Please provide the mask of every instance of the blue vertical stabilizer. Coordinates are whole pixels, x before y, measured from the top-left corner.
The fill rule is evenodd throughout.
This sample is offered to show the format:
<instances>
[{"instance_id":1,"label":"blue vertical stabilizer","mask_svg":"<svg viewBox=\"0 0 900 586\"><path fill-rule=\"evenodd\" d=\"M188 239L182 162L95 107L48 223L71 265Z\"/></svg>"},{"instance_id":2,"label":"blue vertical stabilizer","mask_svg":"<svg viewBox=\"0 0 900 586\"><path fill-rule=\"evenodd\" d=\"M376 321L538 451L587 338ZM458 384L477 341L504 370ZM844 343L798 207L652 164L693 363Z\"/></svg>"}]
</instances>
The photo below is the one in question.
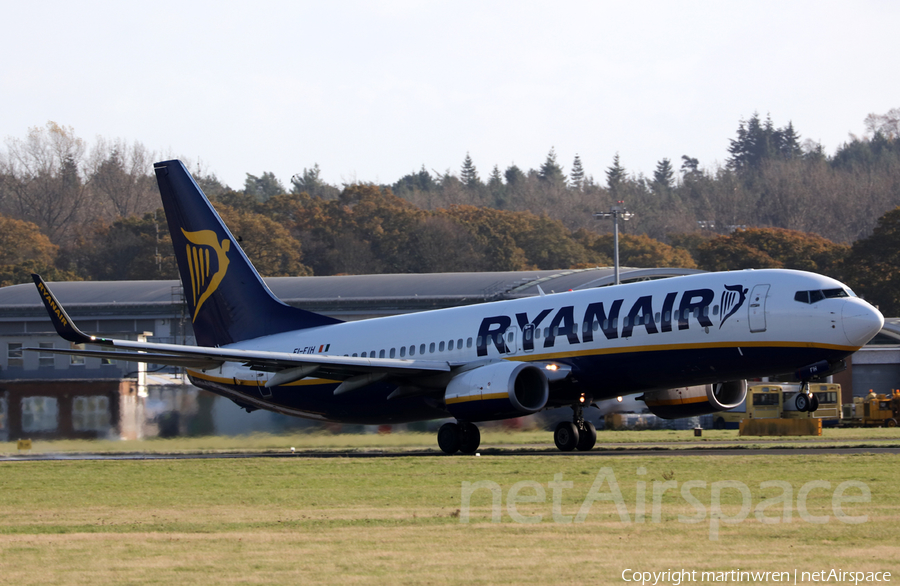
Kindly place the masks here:
<instances>
[{"instance_id":1,"label":"blue vertical stabilizer","mask_svg":"<svg viewBox=\"0 0 900 586\"><path fill-rule=\"evenodd\" d=\"M203 346L218 346L282 332L339 323L336 319L286 305L272 294L217 213L180 160L157 162L154 166L197 343Z\"/></svg>"}]
</instances>

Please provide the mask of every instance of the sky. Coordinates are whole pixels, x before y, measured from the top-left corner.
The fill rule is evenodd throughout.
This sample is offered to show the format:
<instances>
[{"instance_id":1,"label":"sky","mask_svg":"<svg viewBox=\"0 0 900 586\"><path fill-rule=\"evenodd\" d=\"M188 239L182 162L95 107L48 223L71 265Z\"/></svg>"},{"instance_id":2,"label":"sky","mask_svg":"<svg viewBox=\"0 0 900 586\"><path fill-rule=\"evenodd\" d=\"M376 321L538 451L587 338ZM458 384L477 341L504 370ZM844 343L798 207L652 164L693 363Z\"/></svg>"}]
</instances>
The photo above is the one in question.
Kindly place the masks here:
<instances>
[{"instance_id":1,"label":"sky","mask_svg":"<svg viewBox=\"0 0 900 586\"><path fill-rule=\"evenodd\" d=\"M355 182L391 183L420 168L457 174L468 152L484 180L494 167L539 168L552 147L566 172L578 153L587 172L601 185L616 152L627 171L651 176L658 161L668 157L678 169L684 154L698 159L705 169L725 161L739 123L758 113L780 127L791 121L802 138L820 142L830 155L853 134L863 135L865 116L900 107L900 77L897 73L896 23L900 21L900 3L892 1L625 2L581 1L278 1L190 0L142 2L0 0L5 25L0 42L0 148L50 121L70 127L91 145L100 137L141 143L161 158L184 158L232 187L241 189L247 174L273 173L287 186L292 176L318 163L323 180L336 185Z\"/></svg>"}]
</instances>

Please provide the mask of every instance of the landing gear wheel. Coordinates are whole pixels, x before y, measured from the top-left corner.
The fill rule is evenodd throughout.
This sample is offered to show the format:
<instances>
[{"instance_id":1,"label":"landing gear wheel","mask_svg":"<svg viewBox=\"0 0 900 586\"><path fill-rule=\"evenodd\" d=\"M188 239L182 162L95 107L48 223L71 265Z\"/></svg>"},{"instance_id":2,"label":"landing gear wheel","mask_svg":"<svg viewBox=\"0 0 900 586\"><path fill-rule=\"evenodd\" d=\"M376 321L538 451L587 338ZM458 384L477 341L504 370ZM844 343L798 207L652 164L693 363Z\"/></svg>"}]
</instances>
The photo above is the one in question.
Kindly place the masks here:
<instances>
[{"instance_id":1,"label":"landing gear wheel","mask_svg":"<svg viewBox=\"0 0 900 586\"><path fill-rule=\"evenodd\" d=\"M590 421L584 421L583 427L579 432L579 439L576 446L579 451L590 451L595 446L597 438L597 432L595 427Z\"/></svg>"},{"instance_id":2,"label":"landing gear wheel","mask_svg":"<svg viewBox=\"0 0 900 586\"><path fill-rule=\"evenodd\" d=\"M557 447L560 451L567 452L574 450L577 446L579 442L579 433L577 428L574 423L565 421L559 423L556 428L554 434L554 441Z\"/></svg>"},{"instance_id":3,"label":"landing gear wheel","mask_svg":"<svg viewBox=\"0 0 900 586\"><path fill-rule=\"evenodd\" d=\"M806 393L801 392L796 396L795 401L796 410L805 412L809 410L810 403L810 399Z\"/></svg>"},{"instance_id":4,"label":"landing gear wheel","mask_svg":"<svg viewBox=\"0 0 900 586\"><path fill-rule=\"evenodd\" d=\"M884 423L884 427L888 427L890 428L897 427L898 423L897 419L893 418L887 418Z\"/></svg>"},{"instance_id":5,"label":"landing gear wheel","mask_svg":"<svg viewBox=\"0 0 900 586\"><path fill-rule=\"evenodd\" d=\"M461 441L461 435L459 426L455 423L446 423L439 429L437 438L440 449L447 454L454 454L459 450Z\"/></svg>"},{"instance_id":6,"label":"landing gear wheel","mask_svg":"<svg viewBox=\"0 0 900 586\"><path fill-rule=\"evenodd\" d=\"M814 412L818 409L819 403L819 401L817 397L813 394L810 398L810 404L808 410L810 413Z\"/></svg>"},{"instance_id":7,"label":"landing gear wheel","mask_svg":"<svg viewBox=\"0 0 900 586\"><path fill-rule=\"evenodd\" d=\"M476 452L480 443L480 432L477 426L471 423L459 423L460 436L459 451L465 454L472 454Z\"/></svg>"}]
</instances>

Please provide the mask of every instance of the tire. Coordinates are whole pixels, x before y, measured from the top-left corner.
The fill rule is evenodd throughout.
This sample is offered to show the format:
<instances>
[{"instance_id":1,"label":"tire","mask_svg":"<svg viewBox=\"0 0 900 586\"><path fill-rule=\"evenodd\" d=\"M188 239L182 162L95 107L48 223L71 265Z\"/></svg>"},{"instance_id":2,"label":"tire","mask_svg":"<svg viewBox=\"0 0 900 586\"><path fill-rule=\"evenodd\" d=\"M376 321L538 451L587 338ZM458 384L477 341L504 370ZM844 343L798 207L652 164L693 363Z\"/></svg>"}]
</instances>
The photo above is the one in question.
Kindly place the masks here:
<instances>
[{"instance_id":1,"label":"tire","mask_svg":"<svg viewBox=\"0 0 900 586\"><path fill-rule=\"evenodd\" d=\"M814 395L810 398L810 405L808 410L810 413L814 412L818 409L819 405L819 401L817 397Z\"/></svg>"},{"instance_id":2,"label":"tire","mask_svg":"<svg viewBox=\"0 0 900 586\"><path fill-rule=\"evenodd\" d=\"M437 438L440 449L447 454L455 454L459 449L461 437L459 426L454 423L447 423L442 425L438 432Z\"/></svg>"},{"instance_id":3,"label":"tire","mask_svg":"<svg viewBox=\"0 0 900 586\"><path fill-rule=\"evenodd\" d=\"M565 421L558 424L554 432L554 441L557 447L560 451L567 452L574 450L579 442L579 433L574 423Z\"/></svg>"},{"instance_id":4,"label":"tire","mask_svg":"<svg viewBox=\"0 0 900 586\"><path fill-rule=\"evenodd\" d=\"M891 418L887 418L884 423L884 427L892 428L898 426L898 422L897 419Z\"/></svg>"},{"instance_id":5,"label":"tire","mask_svg":"<svg viewBox=\"0 0 900 586\"><path fill-rule=\"evenodd\" d=\"M714 421L713 427L717 430L724 430L725 428L725 421L723 417L717 417Z\"/></svg>"},{"instance_id":6,"label":"tire","mask_svg":"<svg viewBox=\"0 0 900 586\"><path fill-rule=\"evenodd\" d=\"M576 447L580 451L590 451L595 446L597 438L597 432L595 427L590 421L585 421L583 430L579 430L579 439Z\"/></svg>"},{"instance_id":7,"label":"tire","mask_svg":"<svg viewBox=\"0 0 900 586\"><path fill-rule=\"evenodd\" d=\"M477 426L471 423L459 424L460 433L459 452L466 454L472 454L476 452L480 443L480 432Z\"/></svg>"},{"instance_id":8,"label":"tire","mask_svg":"<svg viewBox=\"0 0 900 586\"><path fill-rule=\"evenodd\" d=\"M805 412L809 410L810 402L809 397L804 393L799 393L795 399L795 406L798 411L803 411Z\"/></svg>"}]
</instances>

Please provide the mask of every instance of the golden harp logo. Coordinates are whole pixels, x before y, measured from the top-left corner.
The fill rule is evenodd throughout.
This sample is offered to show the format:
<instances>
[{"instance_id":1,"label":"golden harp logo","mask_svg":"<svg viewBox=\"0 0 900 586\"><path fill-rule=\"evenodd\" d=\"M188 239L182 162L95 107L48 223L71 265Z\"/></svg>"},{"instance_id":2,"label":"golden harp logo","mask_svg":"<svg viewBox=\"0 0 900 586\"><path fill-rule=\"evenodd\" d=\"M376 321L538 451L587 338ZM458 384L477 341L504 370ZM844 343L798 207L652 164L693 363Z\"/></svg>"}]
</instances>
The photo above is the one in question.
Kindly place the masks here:
<instances>
[{"instance_id":1,"label":"golden harp logo","mask_svg":"<svg viewBox=\"0 0 900 586\"><path fill-rule=\"evenodd\" d=\"M182 227L182 232L187 240L186 251L191 283L191 290L194 309L192 321L195 321L199 311L203 304L217 289L225 275L230 261L227 257L227 253L230 249L230 240L224 239L219 243L215 232L211 230L204 230L193 232L187 232ZM215 264L215 272L213 272L213 264Z\"/></svg>"}]
</instances>

